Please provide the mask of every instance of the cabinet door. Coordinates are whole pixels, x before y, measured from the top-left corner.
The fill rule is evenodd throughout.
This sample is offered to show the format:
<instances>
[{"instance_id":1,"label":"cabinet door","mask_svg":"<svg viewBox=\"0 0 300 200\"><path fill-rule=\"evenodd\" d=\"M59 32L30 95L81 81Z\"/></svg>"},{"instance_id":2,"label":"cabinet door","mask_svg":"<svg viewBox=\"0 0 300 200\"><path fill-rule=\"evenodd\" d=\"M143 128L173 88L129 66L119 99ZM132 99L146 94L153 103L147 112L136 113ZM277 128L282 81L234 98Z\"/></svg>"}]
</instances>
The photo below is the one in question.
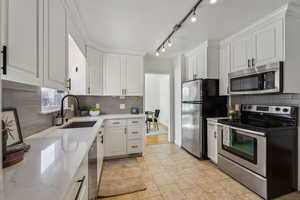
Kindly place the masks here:
<instances>
[{"instance_id":1,"label":"cabinet door","mask_svg":"<svg viewBox=\"0 0 300 200\"><path fill-rule=\"evenodd\" d=\"M69 86L70 94L77 95L85 95L86 93L86 59L85 57L71 36L69 36L69 51L68 49L69 57L68 62L69 68L68 66L69 72L69 81L71 81L71 85Z\"/></svg>"},{"instance_id":2,"label":"cabinet door","mask_svg":"<svg viewBox=\"0 0 300 200\"><path fill-rule=\"evenodd\" d=\"M104 55L104 95L115 96L125 95L121 92L125 89L123 88L122 87L122 67L122 61L124 64L124 59L122 56L118 55Z\"/></svg>"},{"instance_id":3,"label":"cabinet door","mask_svg":"<svg viewBox=\"0 0 300 200\"><path fill-rule=\"evenodd\" d=\"M102 132L102 130L100 130L97 137L97 180L98 182L101 174L103 162L104 154L104 140ZM99 183L100 182L96 183L99 184Z\"/></svg>"},{"instance_id":4,"label":"cabinet door","mask_svg":"<svg viewBox=\"0 0 300 200\"><path fill-rule=\"evenodd\" d=\"M4 44L7 46L7 74L2 76L2 79L23 83L27 84L40 86L42 83L42 78L43 62L42 58L43 54L42 43L39 41L42 41L43 27L42 28L43 20L42 14L43 6L42 1L34 0L3 0L1 8L2 22L1 30L2 34L1 51Z\"/></svg>"},{"instance_id":5,"label":"cabinet door","mask_svg":"<svg viewBox=\"0 0 300 200\"><path fill-rule=\"evenodd\" d=\"M251 60L253 57L253 39L252 34L251 34L244 36L244 35L239 37L235 39L231 42L231 67L232 65L231 71L237 71L248 68L250 63L249 60Z\"/></svg>"},{"instance_id":6,"label":"cabinet door","mask_svg":"<svg viewBox=\"0 0 300 200\"><path fill-rule=\"evenodd\" d=\"M198 79L203 78L201 79L207 78L207 46L203 45L199 49L195 55L196 64L195 69L195 77Z\"/></svg>"},{"instance_id":7,"label":"cabinet door","mask_svg":"<svg viewBox=\"0 0 300 200\"><path fill-rule=\"evenodd\" d=\"M267 25L255 32L254 36L255 40L255 49L254 47L255 53L255 65L257 66L275 62L282 61L283 61L283 53L284 49L283 45L284 41L283 34L283 23L282 19L281 19Z\"/></svg>"},{"instance_id":8,"label":"cabinet door","mask_svg":"<svg viewBox=\"0 0 300 200\"><path fill-rule=\"evenodd\" d=\"M208 123L207 127L208 137L207 135L208 151L208 157L215 163L217 163L217 138L216 125L212 123Z\"/></svg>"},{"instance_id":9,"label":"cabinet door","mask_svg":"<svg viewBox=\"0 0 300 200\"><path fill-rule=\"evenodd\" d=\"M219 73L219 84L220 94L221 96L225 95L229 95L229 86L228 73L230 73L230 44L226 44L226 45L221 46L220 51L220 63L219 68L220 66Z\"/></svg>"},{"instance_id":10,"label":"cabinet door","mask_svg":"<svg viewBox=\"0 0 300 200\"><path fill-rule=\"evenodd\" d=\"M87 61L88 65L87 69L88 73L88 93L92 95L102 95L103 93L103 54L91 48L87 48Z\"/></svg>"},{"instance_id":11,"label":"cabinet door","mask_svg":"<svg viewBox=\"0 0 300 200\"><path fill-rule=\"evenodd\" d=\"M105 131L105 138L104 136L105 144L105 156L109 157L112 156L117 156L124 155L128 152L126 152L127 148L127 144L126 142L127 138L125 132L125 128L123 127L120 127L116 128L107 128Z\"/></svg>"},{"instance_id":12,"label":"cabinet door","mask_svg":"<svg viewBox=\"0 0 300 200\"><path fill-rule=\"evenodd\" d=\"M125 79L124 84L122 84L124 89L126 89L125 94L127 96L143 96L143 79L144 81L143 74L143 58L140 56L126 56L126 67L125 74L122 73L122 74Z\"/></svg>"},{"instance_id":13,"label":"cabinet door","mask_svg":"<svg viewBox=\"0 0 300 200\"><path fill-rule=\"evenodd\" d=\"M65 90L67 70L67 60L68 56L67 51L67 42L68 38L67 34L66 11L62 0L45 0L44 11L44 44L45 52L44 50L45 59L44 82L44 86L49 88L53 88L59 90Z\"/></svg>"}]
</instances>

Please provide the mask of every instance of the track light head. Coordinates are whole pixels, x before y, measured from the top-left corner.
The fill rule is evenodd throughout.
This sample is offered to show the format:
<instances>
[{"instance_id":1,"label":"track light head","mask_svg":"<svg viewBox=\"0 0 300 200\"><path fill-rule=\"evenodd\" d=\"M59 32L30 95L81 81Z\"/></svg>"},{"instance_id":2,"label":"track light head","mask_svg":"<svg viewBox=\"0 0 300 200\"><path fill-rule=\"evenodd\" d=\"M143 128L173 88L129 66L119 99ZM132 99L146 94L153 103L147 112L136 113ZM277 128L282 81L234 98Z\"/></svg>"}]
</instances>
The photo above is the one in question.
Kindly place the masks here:
<instances>
[{"instance_id":1,"label":"track light head","mask_svg":"<svg viewBox=\"0 0 300 200\"><path fill-rule=\"evenodd\" d=\"M219 1L217 0L209 0L209 3L212 4L212 5L217 3Z\"/></svg>"},{"instance_id":2,"label":"track light head","mask_svg":"<svg viewBox=\"0 0 300 200\"><path fill-rule=\"evenodd\" d=\"M195 8L193 12L193 13L190 19L191 22L194 23L197 21L196 10Z\"/></svg>"},{"instance_id":3,"label":"track light head","mask_svg":"<svg viewBox=\"0 0 300 200\"><path fill-rule=\"evenodd\" d=\"M160 50L163 52L167 51L166 50L165 46L163 45L162 49Z\"/></svg>"},{"instance_id":4,"label":"track light head","mask_svg":"<svg viewBox=\"0 0 300 200\"><path fill-rule=\"evenodd\" d=\"M168 47L172 47L173 44L172 43L169 39L167 43Z\"/></svg>"},{"instance_id":5,"label":"track light head","mask_svg":"<svg viewBox=\"0 0 300 200\"><path fill-rule=\"evenodd\" d=\"M159 51L156 51L155 55L158 57L160 55Z\"/></svg>"}]
</instances>

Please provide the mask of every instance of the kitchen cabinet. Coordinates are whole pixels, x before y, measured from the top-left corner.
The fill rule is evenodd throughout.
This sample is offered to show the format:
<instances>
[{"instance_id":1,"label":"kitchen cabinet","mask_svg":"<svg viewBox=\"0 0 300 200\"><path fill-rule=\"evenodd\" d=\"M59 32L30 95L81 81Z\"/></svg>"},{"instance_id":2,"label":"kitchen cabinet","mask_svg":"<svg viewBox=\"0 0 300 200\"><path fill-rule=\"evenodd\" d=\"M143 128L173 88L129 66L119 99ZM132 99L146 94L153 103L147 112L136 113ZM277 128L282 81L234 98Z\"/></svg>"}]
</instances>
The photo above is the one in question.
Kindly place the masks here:
<instances>
[{"instance_id":1,"label":"kitchen cabinet","mask_svg":"<svg viewBox=\"0 0 300 200\"><path fill-rule=\"evenodd\" d=\"M218 78L219 55L219 44L215 41L206 41L200 45L195 49L185 54L186 66L186 72L187 76L186 79L189 80L200 79L200 78L204 79L211 78Z\"/></svg>"},{"instance_id":2,"label":"kitchen cabinet","mask_svg":"<svg viewBox=\"0 0 300 200\"><path fill-rule=\"evenodd\" d=\"M251 67L250 64L253 57L253 36L250 34L244 34L246 35L242 35L235 38L231 41L231 71L237 71Z\"/></svg>"},{"instance_id":3,"label":"kitchen cabinet","mask_svg":"<svg viewBox=\"0 0 300 200\"><path fill-rule=\"evenodd\" d=\"M64 91L66 88L66 84L68 65L68 60L67 62L68 54L68 45L67 22L67 17L66 10L64 4L61 0L45 0L44 3L44 86L46 87Z\"/></svg>"},{"instance_id":4,"label":"kitchen cabinet","mask_svg":"<svg viewBox=\"0 0 300 200\"><path fill-rule=\"evenodd\" d=\"M143 96L143 85L144 80L143 75L143 57L139 56L125 55L109 54L105 54L104 57L104 95L111 96Z\"/></svg>"},{"instance_id":5,"label":"kitchen cabinet","mask_svg":"<svg viewBox=\"0 0 300 200\"><path fill-rule=\"evenodd\" d=\"M230 73L231 72L230 67L231 67L230 52L230 44L225 42L221 42L220 47L220 55L219 74L219 94L220 96L224 96L229 95L229 84L228 73Z\"/></svg>"},{"instance_id":6,"label":"kitchen cabinet","mask_svg":"<svg viewBox=\"0 0 300 200\"><path fill-rule=\"evenodd\" d=\"M97 184L100 184L100 178L102 170L104 155L104 129L102 128L100 128L99 132L98 130L97 141Z\"/></svg>"},{"instance_id":7,"label":"kitchen cabinet","mask_svg":"<svg viewBox=\"0 0 300 200\"><path fill-rule=\"evenodd\" d=\"M69 86L68 87L70 94L77 95L85 95L86 93L86 59L84 55L79 48L76 43L70 35L69 36L69 51L68 49L69 57L69 63L68 61L69 67L68 66L69 76L68 82Z\"/></svg>"},{"instance_id":8,"label":"kitchen cabinet","mask_svg":"<svg viewBox=\"0 0 300 200\"><path fill-rule=\"evenodd\" d=\"M207 150L208 158L213 162L216 164L217 164L218 160L218 156L217 143L218 137L217 132L218 134L217 128L218 128L216 120L209 120L208 118L207 127Z\"/></svg>"},{"instance_id":9,"label":"kitchen cabinet","mask_svg":"<svg viewBox=\"0 0 300 200\"><path fill-rule=\"evenodd\" d=\"M254 34L254 54L253 61L252 65L259 66L270 63L282 61L284 59L283 56L283 34L284 36L283 27L283 19L276 19L276 20L270 23L262 24Z\"/></svg>"},{"instance_id":10,"label":"kitchen cabinet","mask_svg":"<svg viewBox=\"0 0 300 200\"><path fill-rule=\"evenodd\" d=\"M86 155L80 166L77 171L72 181L66 194L64 198L64 200L75 200L76 198L77 193L78 195L78 199L76 200L88 200L88 155Z\"/></svg>"},{"instance_id":11,"label":"kitchen cabinet","mask_svg":"<svg viewBox=\"0 0 300 200\"><path fill-rule=\"evenodd\" d=\"M125 82L123 79L122 73L125 73L125 70L122 70L122 66L124 66L125 61L123 56L119 55L112 55L105 54L104 57L104 95L112 96L116 96L125 95L124 89L122 87L122 81L123 83Z\"/></svg>"},{"instance_id":12,"label":"kitchen cabinet","mask_svg":"<svg viewBox=\"0 0 300 200\"><path fill-rule=\"evenodd\" d=\"M143 76L144 78L143 72L144 74L143 67L143 58L140 56L126 56L126 68L124 71L125 75L124 76L125 78L123 84L122 84L124 88L121 88L125 90L125 95L128 96L143 96L144 80Z\"/></svg>"},{"instance_id":13,"label":"kitchen cabinet","mask_svg":"<svg viewBox=\"0 0 300 200\"><path fill-rule=\"evenodd\" d=\"M105 138L104 136L105 143L105 156L113 156L124 155L127 153L126 150L126 140L127 140L126 136L125 127L110 127L105 129Z\"/></svg>"},{"instance_id":14,"label":"kitchen cabinet","mask_svg":"<svg viewBox=\"0 0 300 200\"><path fill-rule=\"evenodd\" d=\"M94 49L90 47L87 47L87 76L88 94L91 95L103 95L103 75L104 77L103 70L103 53Z\"/></svg>"},{"instance_id":15,"label":"kitchen cabinet","mask_svg":"<svg viewBox=\"0 0 300 200\"><path fill-rule=\"evenodd\" d=\"M7 73L2 75L2 79L32 85L41 86L43 79L43 62L42 58L43 50L42 40L43 36L43 5L42 1L32 0L21 1L19 0L2 0L1 13L3 18L1 29L2 34L1 51L5 45L7 49Z\"/></svg>"},{"instance_id":16,"label":"kitchen cabinet","mask_svg":"<svg viewBox=\"0 0 300 200\"><path fill-rule=\"evenodd\" d=\"M284 61L283 72L283 93L300 93L300 86L294 83L299 79L298 75L299 71L298 63L300 63L300 56L295 52L300 52L300 42L299 38L300 32L300 10L299 3L295 2L292 2L280 8L237 33L223 40L229 42L231 47L230 58L231 72L233 72L247 68L260 66L280 61Z\"/></svg>"},{"instance_id":17,"label":"kitchen cabinet","mask_svg":"<svg viewBox=\"0 0 300 200\"><path fill-rule=\"evenodd\" d=\"M128 155L129 154L143 153L144 143L144 118L135 118L137 119L107 120L105 121L104 142L104 154L105 158L109 159L111 157Z\"/></svg>"}]
</instances>

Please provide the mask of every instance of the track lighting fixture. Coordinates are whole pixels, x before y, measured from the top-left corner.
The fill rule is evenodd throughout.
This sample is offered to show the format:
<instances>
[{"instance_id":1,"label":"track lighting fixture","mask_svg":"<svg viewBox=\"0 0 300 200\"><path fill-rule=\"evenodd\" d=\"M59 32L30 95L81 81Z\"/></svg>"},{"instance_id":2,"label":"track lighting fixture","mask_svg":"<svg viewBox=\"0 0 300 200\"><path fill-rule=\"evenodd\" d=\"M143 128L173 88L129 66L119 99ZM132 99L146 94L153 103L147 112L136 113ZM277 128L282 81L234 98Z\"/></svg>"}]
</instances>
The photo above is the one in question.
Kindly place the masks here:
<instances>
[{"instance_id":1,"label":"track lighting fixture","mask_svg":"<svg viewBox=\"0 0 300 200\"><path fill-rule=\"evenodd\" d=\"M215 4L219 1L217 0L209 0L209 3L211 4Z\"/></svg>"},{"instance_id":2,"label":"track lighting fixture","mask_svg":"<svg viewBox=\"0 0 300 200\"><path fill-rule=\"evenodd\" d=\"M194 23L197 21L196 11L194 10L192 15L190 19L191 22Z\"/></svg>"},{"instance_id":3,"label":"track lighting fixture","mask_svg":"<svg viewBox=\"0 0 300 200\"><path fill-rule=\"evenodd\" d=\"M169 39L167 43L168 47L172 47L172 43L170 39Z\"/></svg>"},{"instance_id":4,"label":"track lighting fixture","mask_svg":"<svg viewBox=\"0 0 300 200\"><path fill-rule=\"evenodd\" d=\"M165 46L166 44L169 48L170 47L173 45L171 41L172 36L179 30L186 21L186 20L190 19L191 22L194 23L197 21L196 11L198 7L202 2L204 0L198 0L197 2L192 8L184 17L179 23L174 26L172 31L160 45L156 50L155 56L159 56L159 52L165 52L166 50ZM209 0L210 4L214 4L218 2L218 0Z\"/></svg>"}]
</instances>

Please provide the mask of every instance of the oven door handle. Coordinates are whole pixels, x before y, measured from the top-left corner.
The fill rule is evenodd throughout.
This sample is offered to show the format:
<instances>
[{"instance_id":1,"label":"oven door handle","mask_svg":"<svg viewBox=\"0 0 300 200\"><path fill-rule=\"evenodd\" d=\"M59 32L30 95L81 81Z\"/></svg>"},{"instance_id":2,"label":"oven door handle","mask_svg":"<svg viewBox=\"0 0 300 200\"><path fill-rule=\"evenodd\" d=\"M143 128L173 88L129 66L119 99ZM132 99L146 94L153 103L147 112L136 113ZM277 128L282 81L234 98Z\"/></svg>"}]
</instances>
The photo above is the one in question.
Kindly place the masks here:
<instances>
[{"instance_id":1,"label":"oven door handle","mask_svg":"<svg viewBox=\"0 0 300 200\"><path fill-rule=\"evenodd\" d=\"M220 125L227 128L236 130L241 131L247 133L253 134L259 136L265 137L266 135L265 133L256 131L249 130L245 129L232 126L221 124Z\"/></svg>"}]
</instances>

